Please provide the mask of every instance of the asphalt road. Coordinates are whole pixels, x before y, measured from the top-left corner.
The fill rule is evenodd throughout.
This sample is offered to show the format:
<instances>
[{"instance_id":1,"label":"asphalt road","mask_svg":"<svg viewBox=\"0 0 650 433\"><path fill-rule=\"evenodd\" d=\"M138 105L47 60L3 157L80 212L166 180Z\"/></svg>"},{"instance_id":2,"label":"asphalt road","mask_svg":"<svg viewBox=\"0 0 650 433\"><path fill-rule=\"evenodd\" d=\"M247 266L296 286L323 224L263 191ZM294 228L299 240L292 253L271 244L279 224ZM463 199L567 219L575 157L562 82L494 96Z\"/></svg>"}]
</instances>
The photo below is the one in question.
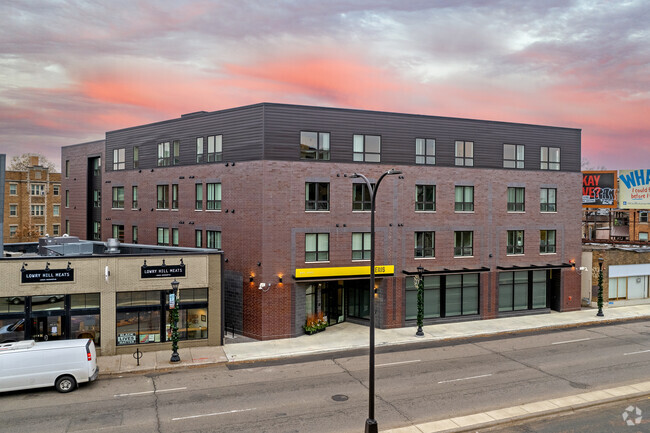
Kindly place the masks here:
<instances>
[{"instance_id":1,"label":"asphalt road","mask_svg":"<svg viewBox=\"0 0 650 433\"><path fill-rule=\"evenodd\" d=\"M292 363L256 363L233 366L222 365L156 374L104 377L69 394L58 394L53 388L0 394L0 432L177 432L361 432L368 412L368 356L351 353L313 358ZM506 407L593 390L650 380L650 321L636 321L617 325L575 329L503 338L468 340L442 346L431 343L430 347L403 347L376 355L376 416L381 430Z\"/></svg>"}]
</instances>

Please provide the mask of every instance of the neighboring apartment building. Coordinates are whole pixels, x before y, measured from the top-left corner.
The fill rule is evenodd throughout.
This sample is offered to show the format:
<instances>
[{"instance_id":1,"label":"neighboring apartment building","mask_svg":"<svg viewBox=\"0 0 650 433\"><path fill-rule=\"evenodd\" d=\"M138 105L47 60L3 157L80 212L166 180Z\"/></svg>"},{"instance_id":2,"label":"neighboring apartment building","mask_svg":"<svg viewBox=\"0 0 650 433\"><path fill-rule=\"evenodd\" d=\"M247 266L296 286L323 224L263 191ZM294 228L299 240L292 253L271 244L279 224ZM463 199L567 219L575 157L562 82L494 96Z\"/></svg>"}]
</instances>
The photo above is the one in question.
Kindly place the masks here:
<instances>
[{"instance_id":1,"label":"neighboring apartment building","mask_svg":"<svg viewBox=\"0 0 650 433\"><path fill-rule=\"evenodd\" d=\"M391 167L403 173L385 178L377 193L376 227L377 325L383 328L415 326L417 297L412 276L420 265L424 270L426 322L486 319L509 315L580 309L580 278L570 265L581 260L581 216L580 183L581 133L578 129L382 112L265 103L213 112L198 112L161 122L108 132L104 140L62 148L63 189L67 201L62 214L69 234L92 239L118 238L123 241L224 249L225 324L259 340L299 336L307 315L323 312L330 324L346 321L366 323L369 315L370 197L362 179L350 177L356 172L366 175L373 183Z\"/></svg>"},{"instance_id":2,"label":"neighboring apartment building","mask_svg":"<svg viewBox=\"0 0 650 433\"><path fill-rule=\"evenodd\" d=\"M61 223L61 174L51 171L46 167L39 165L39 156L31 156L29 167L24 171L6 171L4 187L5 189L3 237L4 243L32 242L45 235L58 236L63 234Z\"/></svg>"}]
</instances>

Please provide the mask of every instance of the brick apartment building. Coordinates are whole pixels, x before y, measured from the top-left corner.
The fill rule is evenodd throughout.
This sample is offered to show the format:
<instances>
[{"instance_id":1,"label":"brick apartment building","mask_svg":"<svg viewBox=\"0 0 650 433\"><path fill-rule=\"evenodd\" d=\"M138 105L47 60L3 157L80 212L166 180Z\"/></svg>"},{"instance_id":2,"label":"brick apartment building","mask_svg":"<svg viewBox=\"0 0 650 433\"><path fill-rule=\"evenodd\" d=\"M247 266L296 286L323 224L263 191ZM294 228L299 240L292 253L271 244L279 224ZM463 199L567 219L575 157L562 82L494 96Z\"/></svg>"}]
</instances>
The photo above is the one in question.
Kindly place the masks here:
<instances>
[{"instance_id":1,"label":"brick apartment building","mask_svg":"<svg viewBox=\"0 0 650 433\"><path fill-rule=\"evenodd\" d=\"M117 238L127 242L224 249L225 324L259 340L299 336L308 314L322 312L332 325L341 321L367 322L369 302L370 206L368 191L361 179L350 177L357 171L374 182L391 167L402 172L399 176L387 176L378 189L376 219L377 325L384 328L413 326L416 318L416 293L412 275L421 265L425 284L425 322L486 319L509 315L580 309L580 278L571 266L581 260L580 129L358 110L264 103L213 112L197 112L166 121L108 132L103 140L62 148L63 188L67 202L63 214L67 233L90 239Z\"/></svg>"},{"instance_id":2,"label":"brick apartment building","mask_svg":"<svg viewBox=\"0 0 650 433\"><path fill-rule=\"evenodd\" d=\"M39 156L31 156L29 167L24 171L5 171L3 243L31 242L46 234L57 236L62 235L61 220L61 174L51 171L46 167L39 165Z\"/></svg>"}]
</instances>

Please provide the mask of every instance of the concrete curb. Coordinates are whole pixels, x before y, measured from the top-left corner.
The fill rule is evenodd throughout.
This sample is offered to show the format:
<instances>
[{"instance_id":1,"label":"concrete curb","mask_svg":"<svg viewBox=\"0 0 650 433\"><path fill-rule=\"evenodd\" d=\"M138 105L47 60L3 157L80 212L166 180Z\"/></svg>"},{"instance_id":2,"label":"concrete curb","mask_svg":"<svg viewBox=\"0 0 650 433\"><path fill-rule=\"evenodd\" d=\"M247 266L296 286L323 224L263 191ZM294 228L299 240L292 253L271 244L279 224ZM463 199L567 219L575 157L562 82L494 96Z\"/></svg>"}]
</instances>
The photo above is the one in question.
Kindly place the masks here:
<instances>
[{"instance_id":1,"label":"concrete curb","mask_svg":"<svg viewBox=\"0 0 650 433\"><path fill-rule=\"evenodd\" d=\"M650 395L650 382L643 382L635 384L595 391L546 400L485 412L424 423L381 431L385 433L456 433L473 431L498 425L513 423L555 415L626 400L643 397Z\"/></svg>"}]
</instances>

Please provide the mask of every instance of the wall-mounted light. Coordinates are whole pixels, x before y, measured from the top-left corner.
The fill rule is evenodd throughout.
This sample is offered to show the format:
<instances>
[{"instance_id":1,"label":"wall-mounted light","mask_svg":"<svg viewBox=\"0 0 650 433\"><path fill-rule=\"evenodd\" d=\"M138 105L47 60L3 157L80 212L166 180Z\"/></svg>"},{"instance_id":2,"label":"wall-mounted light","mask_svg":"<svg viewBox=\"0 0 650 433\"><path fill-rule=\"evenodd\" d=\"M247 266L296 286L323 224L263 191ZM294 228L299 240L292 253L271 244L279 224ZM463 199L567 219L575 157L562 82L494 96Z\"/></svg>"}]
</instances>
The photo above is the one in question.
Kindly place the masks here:
<instances>
[{"instance_id":1,"label":"wall-mounted light","mask_svg":"<svg viewBox=\"0 0 650 433\"><path fill-rule=\"evenodd\" d=\"M278 282L281 283L283 282L282 275L279 275L278 278Z\"/></svg>"},{"instance_id":2,"label":"wall-mounted light","mask_svg":"<svg viewBox=\"0 0 650 433\"><path fill-rule=\"evenodd\" d=\"M249 282L253 283L251 282L254 282L254 277L252 276L250 276L249 281Z\"/></svg>"},{"instance_id":3,"label":"wall-mounted light","mask_svg":"<svg viewBox=\"0 0 650 433\"><path fill-rule=\"evenodd\" d=\"M46 265L45 270L48 271L50 270L49 265L50 267L50 262L46 262Z\"/></svg>"},{"instance_id":4,"label":"wall-mounted light","mask_svg":"<svg viewBox=\"0 0 650 433\"><path fill-rule=\"evenodd\" d=\"M71 270L71 262L69 261L67 262L67 266L66 270L69 271Z\"/></svg>"},{"instance_id":5,"label":"wall-mounted light","mask_svg":"<svg viewBox=\"0 0 650 433\"><path fill-rule=\"evenodd\" d=\"M22 273L23 272L27 269L24 269L29 265L23 262L21 269Z\"/></svg>"},{"instance_id":6,"label":"wall-mounted light","mask_svg":"<svg viewBox=\"0 0 650 433\"><path fill-rule=\"evenodd\" d=\"M257 266L261 266L261 262L257 262Z\"/></svg>"}]
</instances>

